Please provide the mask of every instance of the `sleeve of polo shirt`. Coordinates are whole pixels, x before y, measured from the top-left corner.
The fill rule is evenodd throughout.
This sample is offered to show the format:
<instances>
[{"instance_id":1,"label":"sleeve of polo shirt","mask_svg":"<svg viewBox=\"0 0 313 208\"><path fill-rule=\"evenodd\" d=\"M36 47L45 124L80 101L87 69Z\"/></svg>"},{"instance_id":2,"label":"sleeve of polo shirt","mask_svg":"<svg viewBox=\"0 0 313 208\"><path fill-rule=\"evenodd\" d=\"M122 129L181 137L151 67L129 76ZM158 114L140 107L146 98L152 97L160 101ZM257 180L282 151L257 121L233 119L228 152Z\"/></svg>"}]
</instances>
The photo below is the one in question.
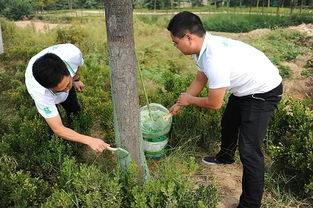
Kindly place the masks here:
<instances>
[{"instance_id":1,"label":"sleeve of polo shirt","mask_svg":"<svg viewBox=\"0 0 313 208\"><path fill-rule=\"evenodd\" d=\"M197 58L198 57L194 55L194 60L195 64L197 67L198 71L204 72L202 71L204 71L202 67L201 69L201 67L198 63Z\"/></svg>"},{"instance_id":2,"label":"sleeve of polo shirt","mask_svg":"<svg viewBox=\"0 0 313 208\"><path fill-rule=\"evenodd\" d=\"M204 73L207 75L208 79L209 88L212 89L216 89L220 88L229 87L230 85L230 67L227 61L222 55L215 55L212 57L211 55L210 59L206 59L206 63L204 65Z\"/></svg>"},{"instance_id":3,"label":"sleeve of polo shirt","mask_svg":"<svg viewBox=\"0 0 313 208\"><path fill-rule=\"evenodd\" d=\"M39 113L45 118L51 118L55 117L59 115L56 105L52 102L40 101L36 101L35 99L35 104Z\"/></svg>"}]
</instances>

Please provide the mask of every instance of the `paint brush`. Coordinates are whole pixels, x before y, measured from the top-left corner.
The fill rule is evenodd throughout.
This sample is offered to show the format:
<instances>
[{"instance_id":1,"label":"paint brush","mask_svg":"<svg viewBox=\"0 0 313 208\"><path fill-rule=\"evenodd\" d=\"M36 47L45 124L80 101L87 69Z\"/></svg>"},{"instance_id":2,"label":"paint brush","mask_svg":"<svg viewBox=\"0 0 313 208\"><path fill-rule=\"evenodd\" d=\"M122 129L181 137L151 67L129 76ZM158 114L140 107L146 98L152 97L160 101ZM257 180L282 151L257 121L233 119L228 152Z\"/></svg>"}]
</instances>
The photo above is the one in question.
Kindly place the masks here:
<instances>
[{"instance_id":1,"label":"paint brush","mask_svg":"<svg viewBox=\"0 0 313 208\"><path fill-rule=\"evenodd\" d=\"M168 121L171 116L172 118L172 114L170 112L169 114L162 117L164 121Z\"/></svg>"},{"instance_id":2,"label":"paint brush","mask_svg":"<svg viewBox=\"0 0 313 208\"><path fill-rule=\"evenodd\" d=\"M108 146L107 149L111 151L112 151L112 153L116 155L116 156L120 158L124 158L128 156L129 154L130 153L126 150L121 148L113 148Z\"/></svg>"}]
</instances>

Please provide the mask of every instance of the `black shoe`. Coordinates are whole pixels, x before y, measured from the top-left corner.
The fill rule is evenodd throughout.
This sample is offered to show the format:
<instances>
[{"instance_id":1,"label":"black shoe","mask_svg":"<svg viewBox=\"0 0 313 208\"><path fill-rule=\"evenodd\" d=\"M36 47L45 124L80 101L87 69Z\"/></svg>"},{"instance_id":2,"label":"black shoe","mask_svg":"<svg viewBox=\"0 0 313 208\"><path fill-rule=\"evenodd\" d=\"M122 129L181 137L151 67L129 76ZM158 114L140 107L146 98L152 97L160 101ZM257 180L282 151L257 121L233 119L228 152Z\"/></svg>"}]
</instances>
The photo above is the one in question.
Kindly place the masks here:
<instances>
[{"instance_id":1,"label":"black shoe","mask_svg":"<svg viewBox=\"0 0 313 208\"><path fill-rule=\"evenodd\" d=\"M213 163L213 165L216 164L214 165L226 164L221 162L220 161L213 157L205 157L201 160L206 164L212 165Z\"/></svg>"}]
</instances>

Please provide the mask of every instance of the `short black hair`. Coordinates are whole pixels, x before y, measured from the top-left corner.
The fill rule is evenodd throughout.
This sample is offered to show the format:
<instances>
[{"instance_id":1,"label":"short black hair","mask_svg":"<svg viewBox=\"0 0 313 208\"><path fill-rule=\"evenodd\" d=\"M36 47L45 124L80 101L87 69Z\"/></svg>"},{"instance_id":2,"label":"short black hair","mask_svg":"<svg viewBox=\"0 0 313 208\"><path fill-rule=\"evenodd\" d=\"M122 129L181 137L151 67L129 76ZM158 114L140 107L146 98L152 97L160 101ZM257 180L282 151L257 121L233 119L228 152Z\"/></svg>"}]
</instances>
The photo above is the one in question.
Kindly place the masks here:
<instances>
[{"instance_id":1,"label":"short black hair","mask_svg":"<svg viewBox=\"0 0 313 208\"><path fill-rule=\"evenodd\" d=\"M187 32L194 34L200 37L203 37L206 32L202 23L201 19L196 15L190 12L184 11L175 15L170 21L167 28L172 34L174 36L180 38L182 38L185 34Z\"/></svg>"},{"instance_id":2,"label":"short black hair","mask_svg":"<svg viewBox=\"0 0 313 208\"><path fill-rule=\"evenodd\" d=\"M39 84L48 89L56 87L62 80L64 76L69 76L70 74L65 64L60 57L52 53L47 53L39 58L35 61L32 68L33 74L34 77Z\"/></svg>"}]
</instances>

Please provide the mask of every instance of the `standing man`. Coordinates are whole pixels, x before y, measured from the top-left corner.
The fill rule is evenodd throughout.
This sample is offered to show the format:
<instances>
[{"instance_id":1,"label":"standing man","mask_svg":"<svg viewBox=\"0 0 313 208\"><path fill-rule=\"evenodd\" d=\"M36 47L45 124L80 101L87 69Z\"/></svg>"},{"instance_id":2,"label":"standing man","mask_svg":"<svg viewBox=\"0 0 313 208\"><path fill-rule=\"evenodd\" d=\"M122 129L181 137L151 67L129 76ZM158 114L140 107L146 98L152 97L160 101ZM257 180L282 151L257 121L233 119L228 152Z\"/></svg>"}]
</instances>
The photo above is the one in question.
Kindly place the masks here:
<instances>
[{"instance_id":1,"label":"standing man","mask_svg":"<svg viewBox=\"0 0 313 208\"><path fill-rule=\"evenodd\" d=\"M194 55L198 71L195 79L186 91L180 95L176 103L170 109L170 114L175 115L180 111L182 106L194 105L205 108L214 109L219 109L222 105L226 91L231 92L221 123L221 151L214 157L204 157L203 162L207 164L229 164L234 162L234 155L238 144L240 159L243 165L242 192L239 203L238 208L260 208L264 186L264 160L261 147L270 118L278 103L281 99L282 91L282 80L278 70L262 52L249 45L239 41L212 35L206 32L200 19L197 15L185 11L179 13L172 18L167 28L170 32L173 43L184 55ZM196 97L208 83L208 97Z\"/></svg>"},{"instance_id":2,"label":"standing man","mask_svg":"<svg viewBox=\"0 0 313 208\"><path fill-rule=\"evenodd\" d=\"M44 118L54 133L58 136L64 139L88 145L92 149L97 152L102 152L109 145L100 139L80 134L71 129L64 126L55 104L61 104L65 110L69 119L72 114L80 113L81 109L77 99L76 91L81 92L85 86L79 79L79 69L83 64L82 54L79 48L71 44L60 44L58 45L52 46L43 50L31 58L28 64L25 75L25 82L28 91L34 101L38 111Z\"/></svg>"}]
</instances>

